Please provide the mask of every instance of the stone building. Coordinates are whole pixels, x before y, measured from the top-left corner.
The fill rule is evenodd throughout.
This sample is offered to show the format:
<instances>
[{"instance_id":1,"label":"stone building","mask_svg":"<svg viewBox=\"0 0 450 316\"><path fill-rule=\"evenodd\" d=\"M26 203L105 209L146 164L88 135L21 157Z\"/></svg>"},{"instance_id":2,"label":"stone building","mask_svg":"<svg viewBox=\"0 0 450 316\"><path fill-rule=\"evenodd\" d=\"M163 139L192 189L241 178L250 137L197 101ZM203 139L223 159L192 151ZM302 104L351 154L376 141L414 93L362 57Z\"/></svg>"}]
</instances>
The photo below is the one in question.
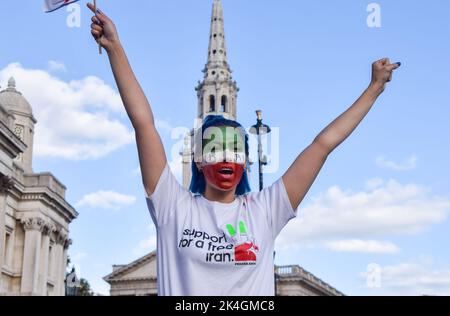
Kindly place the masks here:
<instances>
[{"instance_id":1,"label":"stone building","mask_svg":"<svg viewBox=\"0 0 450 316\"><path fill-rule=\"evenodd\" d=\"M232 120L237 120L237 94L239 90L236 83L232 79L230 66L227 61L227 55L222 4L220 0L214 0L212 14L207 63L203 71L204 75L203 81L198 83L196 88L198 100L198 108L197 119L201 121L209 114L221 115ZM110 295L115 296L148 296L157 294L156 252L153 252L129 264L113 266L113 272L103 279L111 286ZM325 295L338 296L343 294L310 273L298 266L275 267L277 283L277 295ZM193 131L186 137L184 151L182 152L183 160L183 187L188 188L191 177L191 151Z\"/></svg>"},{"instance_id":2,"label":"stone building","mask_svg":"<svg viewBox=\"0 0 450 316\"><path fill-rule=\"evenodd\" d=\"M11 78L8 83L8 87L0 92L0 295L65 295L64 281L67 261L67 250L71 242L69 238L69 223L78 216L74 208L66 202L65 195L66 187L50 173L34 173L32 167L33 142L36 120L33 115L32 108L25 98L16 88L15 79Z\"/></svg>"},{"instance_id":3,"label":"stone building","mask_svg":"<svg viewBox=\"0 0 450 316\"><path fill-rule=\"evenodd\" d=\"M129 264L123 265L114 265L112 273L106 276L104 280L110 284L110 296L157 296L156 250L147 255ZM277 295L282 296L342 296L343 294L334 288L307 271L298 266L285 266L275 267L277 284L276 289Z\"/></svg>"}]
</instances>

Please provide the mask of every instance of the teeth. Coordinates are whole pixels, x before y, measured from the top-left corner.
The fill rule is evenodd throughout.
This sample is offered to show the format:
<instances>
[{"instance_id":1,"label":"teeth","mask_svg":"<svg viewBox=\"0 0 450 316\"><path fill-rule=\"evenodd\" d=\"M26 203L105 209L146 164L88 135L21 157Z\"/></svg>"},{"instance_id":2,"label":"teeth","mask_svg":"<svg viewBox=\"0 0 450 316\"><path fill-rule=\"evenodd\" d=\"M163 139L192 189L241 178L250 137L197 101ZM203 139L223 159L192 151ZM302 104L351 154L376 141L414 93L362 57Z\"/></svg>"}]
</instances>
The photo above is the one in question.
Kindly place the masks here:
<instances>
[{"instance_id":1,"label":"teeth","mask_svg":"<svg viewBox=\"0 0 450 316\"><path fill-rule=\"evenodd\" d=\"M230 168L224 168L220 170L221 173L225 173L229 174L233 173L233 170Z\"/></svg>"}]
</instances>

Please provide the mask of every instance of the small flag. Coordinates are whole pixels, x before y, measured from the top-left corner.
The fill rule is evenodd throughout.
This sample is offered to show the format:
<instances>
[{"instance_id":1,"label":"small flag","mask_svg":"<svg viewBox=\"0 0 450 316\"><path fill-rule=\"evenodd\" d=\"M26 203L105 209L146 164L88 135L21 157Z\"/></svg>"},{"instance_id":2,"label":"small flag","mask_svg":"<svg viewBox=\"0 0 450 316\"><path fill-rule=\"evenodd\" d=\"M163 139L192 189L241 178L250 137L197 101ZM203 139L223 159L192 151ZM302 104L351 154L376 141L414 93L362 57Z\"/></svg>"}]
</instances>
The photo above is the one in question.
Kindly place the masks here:
<instances>
[{"instance_id":1,"label":"small flag","mask_svg":"<svg viewBox=\"0 0 450 316\"><path fill-rule=\"evenodd\" d=\"M72 3L79 1L80 0L45 0L44 5L44 9L46 13L52 12Z\"/></svg>"}]
</instances>

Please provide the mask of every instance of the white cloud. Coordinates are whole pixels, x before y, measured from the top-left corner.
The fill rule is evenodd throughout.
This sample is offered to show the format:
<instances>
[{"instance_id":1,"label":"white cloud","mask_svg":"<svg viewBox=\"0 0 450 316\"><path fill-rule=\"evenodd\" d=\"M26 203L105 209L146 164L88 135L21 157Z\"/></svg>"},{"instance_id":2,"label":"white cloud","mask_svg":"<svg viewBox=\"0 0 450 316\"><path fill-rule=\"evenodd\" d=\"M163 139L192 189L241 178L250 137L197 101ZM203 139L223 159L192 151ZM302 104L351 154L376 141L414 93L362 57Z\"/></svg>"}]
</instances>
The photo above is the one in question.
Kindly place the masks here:
<instances>
[{"instance_id":1,"label":"white cloud","mask_svg":"<svg viewBox=\"0 0 450 316\"><path fill-rule=\"evenodd\" d=\"M6 82L10 76L14 76L17 83L17 89L22 92L32 106L34 115L37 120L34 143L34 155L42 157L55 157L76 160L97 159L108 155L124 146L134 142L134 132L129 130L127 126L117 118L113 118L114 115L122 117L126 116L119 94L99 78L91 76L78 80L66 82L54 76L43 70L33 69L27 69L15 62L0 71L0 82Z\"/></svg>"},{"instance_id":2,"label":"white cloud","mask_svg":"<svg viewBox=\"0 0 450 316\"><path fill-rule=\"evenodd\" d=\"M156 232L154 225L149 225L147 230L148 232L148 237L147 237L139 242L138 246L133 249L133 255L138 257L146 255L155 250L157 245Z\"/></svg>"},{"instance_id":3,"label":"white cloud","mask_svg":"<svg viewBox=\"0 0 450 316\"><path fill-rule=\"evenodd\" d=\"M62 72L66 72L67 70L66 65L65 67L64 63L57 61L52 60L48 61L48 67L49 71L54 72L58 72L58 71Z\"/></svg>"},{"instance_id":4,"label":"white cloud","mask_svg":"<svg viewBox=\"0 0 450 316\"><path fill-rule=\"evenodd\" d=\"M298 208L299 216L288 224L277 239L277 246L282 248L294 247L300 243L307 246L348 239L371 240L382 237L383 239L390 236L417 234L425 230L434 224L443 222L447 217L450 207L450 200L442 197L433 196L428 188L413 184L403 185L394 180L384 181L370 181L366 185L366 190L359 192L345 191L337 186L333 186L323 193L311 199L310 204ZM376 182L376 186L372 185Z\"/></svg>"},{"instance_id":5,"label":"white cloud","mask_svg":"<svg viewBox=\"0 0 450 316\"><path fill-rule=\"evenodd\" d=\"M388 293L396 295L450 295L450 269L447 267L435 267L435 265L427 260L415 260L417 261L407 262L381 267L378 273L380 273L380 281L378 290L383 290L384 294ZM364 272L359 274L361 278L368 278L368 273ZM376 288L372 290L377 290Z\"/></svg>"},{"instance_id":6,"label":"white cloud","mask_svg":"<svg viewBox=\"0 0 450 316\"><path fill-rule=\"evenodd\" d=\"M375 178L368 180L366 183L366 187L368 190L372 190L376 189L380 187L384 184L384 180L379 178Z\"/></svg>"},{"instance_id":7,"label":"white cloud","mask_svg":"<svg viewBox=\"0 0 450 316\"><path fill-rule=\"evenodd\" d=\"M388 242L383 242L372 240L362 240L352 239L350 240L339 240L326 242L326 247L330 250L338 252L356 252L369 253L390 254L394 254L400 251L399 247L392 243Z\"/></svg>"},{"instance_id":8,"label":"white cloud","mask_svg":"<svg viewBox=\"0 0 450 316\"><path fill-rule=\"evenodd\" d=\"M387 159L383 156L381 156L376 159L376 163L378 167L397 171L407 171L412 170L417 168L417 165L418 159L415 155L411 155L407 160L402 163L397 163L393 161L391 161Z\"/></svg>"},{"instance_id":9,"label":"white cloud","mask_svg":"<svg viewBox=\"0 0 450 316\"><path fill-rule=\"evenodd\" d=\"M76 207L82 207L97 208L117 210L135 203L136 197L128 195L121 194L113 191L104 191L102 190L97 192L88 194L84 196L81 200L76 203Z\"/></svg>"}]
</instances>

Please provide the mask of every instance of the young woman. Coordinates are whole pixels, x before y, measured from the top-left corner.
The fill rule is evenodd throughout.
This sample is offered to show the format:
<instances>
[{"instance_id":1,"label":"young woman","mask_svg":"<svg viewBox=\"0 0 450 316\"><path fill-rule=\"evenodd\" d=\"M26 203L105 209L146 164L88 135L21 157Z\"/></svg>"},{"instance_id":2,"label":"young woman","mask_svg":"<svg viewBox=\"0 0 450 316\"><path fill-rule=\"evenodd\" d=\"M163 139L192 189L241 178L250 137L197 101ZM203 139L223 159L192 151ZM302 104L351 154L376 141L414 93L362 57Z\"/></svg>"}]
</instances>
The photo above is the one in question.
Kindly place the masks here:
<instances>
[{"instance_id":1,"label":"young woman","mask_svg":"<svg viewBox=\"0 0 450 316\"><path fill-rule=\"evenodd\" d=\"M391 64L387 57L372 64L372 80L360 98L345 112L324 129L300 155L281 178L269 187L258 193L250 193L246 171L248 160L248 137L239 123L216 116L207 117L195 138L195 151L192 164L193 175L190 191L184 189L176 180L169 169L163 146L154 123L154 119L150 105L133 73L113 22L101 11L94 12L94 7L89 4L89 8L96 14L92 19L92 36L107 52L123 103L135 130L143 182L148 207L157 229L157 266L159 295L186 295L269 296L274 295L274 273L273 252L275 239L286 224L297 215L296 211L331 152L352 133L367 114L392 77L393 72L401 63Z\"/></svg>"}]
</instances>

